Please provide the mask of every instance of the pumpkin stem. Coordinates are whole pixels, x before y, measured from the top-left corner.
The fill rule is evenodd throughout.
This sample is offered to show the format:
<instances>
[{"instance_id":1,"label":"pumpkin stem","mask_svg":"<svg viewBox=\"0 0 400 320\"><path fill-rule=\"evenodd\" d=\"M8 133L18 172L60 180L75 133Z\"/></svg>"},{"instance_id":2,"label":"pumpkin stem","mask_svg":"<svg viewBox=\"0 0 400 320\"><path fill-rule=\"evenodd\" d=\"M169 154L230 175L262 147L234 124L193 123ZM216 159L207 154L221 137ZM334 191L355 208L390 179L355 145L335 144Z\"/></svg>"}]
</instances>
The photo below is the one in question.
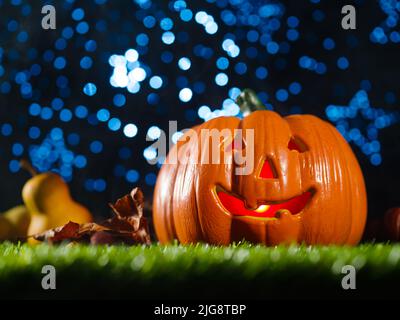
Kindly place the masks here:
<instances>
[{"instance_id":1,"label":"pumpkin stem","mask_svg":"<svg viewBox=\"0 0 400 320\"><path fill-rule=\"evenodd\" d=\"M266 110L266 108L257 96L255 92L253 90L249 89L244 89L237 98L236 101L243 115L246 116L252 112L259 110Z\"/></svg>"},{"instance_id":2,"label":"pumpkin stem","mask_svg":"<svg viewBox=\"0 0 400 320\"><path fill-rule=\"evenodd\" d=\"M19 163L20 163L20 167L26 170L33 176L37 175L38 174L37 172L31 164L30 162L25 159L21 159Z\"/></svg>"}]
</instances>

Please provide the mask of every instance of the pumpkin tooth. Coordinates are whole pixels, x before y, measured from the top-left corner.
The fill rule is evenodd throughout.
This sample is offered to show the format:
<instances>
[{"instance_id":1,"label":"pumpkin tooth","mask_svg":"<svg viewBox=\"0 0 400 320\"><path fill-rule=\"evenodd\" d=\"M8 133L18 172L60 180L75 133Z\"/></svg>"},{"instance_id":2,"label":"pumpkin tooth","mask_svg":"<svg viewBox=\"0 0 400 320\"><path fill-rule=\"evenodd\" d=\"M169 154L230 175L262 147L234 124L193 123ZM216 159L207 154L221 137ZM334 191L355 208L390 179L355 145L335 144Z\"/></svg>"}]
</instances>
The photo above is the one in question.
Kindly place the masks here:
<instances>
[{"instance_id":1,"label":"pumpkin tooth","mask_svg":"<svg viewBox=\"0 0 400 320\"><path fill-rule=\"evenodd\" d=\"M292 215L291 211L287 209L280 209L282 210L278 210L275 214L275 218L281 219L279 218L281 218L285 215Z\"/></svg>"}]
</instances>

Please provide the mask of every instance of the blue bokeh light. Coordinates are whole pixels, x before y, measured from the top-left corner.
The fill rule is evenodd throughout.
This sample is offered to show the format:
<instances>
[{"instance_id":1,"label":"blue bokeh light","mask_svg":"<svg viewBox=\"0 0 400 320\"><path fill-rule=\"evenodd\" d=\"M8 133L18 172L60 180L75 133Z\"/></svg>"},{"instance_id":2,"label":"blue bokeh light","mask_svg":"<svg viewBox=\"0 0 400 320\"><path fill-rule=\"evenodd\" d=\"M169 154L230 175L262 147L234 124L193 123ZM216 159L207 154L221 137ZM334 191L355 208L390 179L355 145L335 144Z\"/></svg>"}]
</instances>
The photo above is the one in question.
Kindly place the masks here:
<instances>
[{"instance_id":1,"label":"blue bokeh light","mask_svg":"<svg viewBox=\"0 0 400 320\"><path fill-rule=\"evenodd\" d=\"M192 90L189 88L184 88L180 90L179 95L179 99L183 102L189 102L191 99L193 95Z\"/></svg>"},{"instance_id":2,"label":"blue bokeh light","mask_svg":"<svg viewBox=\"0 0 400 320\"><path fill-rule=\"evenodd\" d=\"M84 18L85 14L84 10L81 8L76 8L72 13L72 18L76 21L82 20Z\"/></svg>"},{"instance_id":3,"label":"blue bokeh light","mask_svg":"<svg viewBox=\"0 0 400 320\"><path fill-rule=\"evenodd\" d=\"M125 136L129 138L132 138L136 136L138 131L138 129L136 125L134 124L126 124L123 130Z\"/></svg>"},{"instance_id":4,"label":"blue bokeh light","mask_svg":"<svg viewBox=\"0 0 400 320\"><path fill-rule=\"evenodd\" d=\"M175 37L174 33L173 33L169 31L162 33L162 40L165 44L170 45L175 41Z\"/></svg>"},{"instance_id":5,"label":"blue bokeh light","mask_svg":"<svg viewBox=\"0 0 400 320\"><path fill-rule=\"evenodd\" d=\"M111 118L108 122L108 128L112 131L118 131L121 127L121 121L117 118Z\"/></svg>"},{"instance_id":6,"label":"blue bokeh light","mask_svg":"<svg viewBox=\"0 0 400 320\"><path fill-rule=\"evenodd\" d=\"M183 57L179 59L178 64L178 65L180 69L185 71L190 69L191 65L191 63L190 59L186 57Z\"/></svg>"},{"instance_id":7,"label":"blue bokeh light","mask_svg":"<svg viewBox=\"0 0 400 320\"><path fill-rule=\"evenodd\" d=\"M94 140L96 141L91 142L90 147L91 152L95 153L96 154L100 153L103 149L103 145L100 141Z\"/></svg>"},{"instance_id":8,"label":"blue bokeh light","mask_svg":"<svg viewBox=\"0 0 400 320\"><path fill-rule=\"evenodd\" d=\"M377 166L382 163L381 146L377 139L379 130L383 129L400 121L400 112L386 112L382 109L376 108L371 108L367 93L365 90L360 90L355 95L350 102L348 106L344 106L330 105L326 107L326 114L330 121L336 123L336 127L347 140L355 143L365 155L369 156L370 161L372 165ZM366 134L361 132L359 128L350 127L350 119L359 118L368 122Z\"/></svg>"},{"instance_id":9,"label":"blue bokeh light","mask_svg":"<svg viewBox=\"0 0 400 320\"><path fill-rule=\"evenodd\" d=\"M126 180L131 183L134 183L138 181L140 176L138 171L133 169L126 171Z\"/></svg>"},{"instance_id":10,"label":"blue bokeh light","mask_svg":"<svg viewBox=\"0 0 400 320\"><path fill-rule=\"evenodd\" d=\"M349 62L347 58L345 57L341 57L337 60L337 64L338 68L342 69L343 70L347 69L349 66Z\"/></svg>"},{"instance_id":11,"label":"blue bokeh light","mask_svg":"<svg viewBox=\"0 0 400 320\"><path fill-rule=\"evenodd\" d=\"M88 83L84 85L83 90L83 91L86 95L91 96L95 95L97 91L97 86L93 83Z\"/></svg>"},{"instance_id":12,"label":"blue bokeh light","mask_svg":"<svg viewBox=\"0 0 400 320\"><path fill-rule=\"evenodd\" d=\"M224 73L218 73L215 78L215 81L218 86L223 86L227 85L229 79L227 75Z\"/></svg>"}]
</instances>

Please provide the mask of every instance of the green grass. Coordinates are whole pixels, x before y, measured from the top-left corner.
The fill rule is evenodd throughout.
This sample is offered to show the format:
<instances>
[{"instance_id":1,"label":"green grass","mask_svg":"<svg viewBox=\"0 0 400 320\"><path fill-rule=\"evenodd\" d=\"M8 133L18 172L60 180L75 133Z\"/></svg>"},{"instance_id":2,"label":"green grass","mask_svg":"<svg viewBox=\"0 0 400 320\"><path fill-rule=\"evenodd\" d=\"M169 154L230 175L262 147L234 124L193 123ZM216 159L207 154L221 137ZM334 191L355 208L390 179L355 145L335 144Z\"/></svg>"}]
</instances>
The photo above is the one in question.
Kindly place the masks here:
<instances>
[{"instance_id":1,"label":"green grass","mask_svg":"<svg viewBox=\"0 0 400 320\"><path fill-rule=\"evenodd\" d=\"M227 247L215 247L206 245L186 246L173 245L169 246L153 245L149 247L141 246L128 247L122 246L54 246L40 245L35 247L5 243L0 245L0 298L152 298L156 299L187 298L238 298L242 299L291 298L319 298L332 297L347 298L370 297L400 297L400 245L378 244L367 244L354 247L313 247L297 246L269 248L244 244ZM57 289L52 291L41 290L41 267L47 264L55 265L57 272ZM357 269L357 289L344 291L341 287L341 267L347 264L353 264Z\"/></svg>"}]
</instances>

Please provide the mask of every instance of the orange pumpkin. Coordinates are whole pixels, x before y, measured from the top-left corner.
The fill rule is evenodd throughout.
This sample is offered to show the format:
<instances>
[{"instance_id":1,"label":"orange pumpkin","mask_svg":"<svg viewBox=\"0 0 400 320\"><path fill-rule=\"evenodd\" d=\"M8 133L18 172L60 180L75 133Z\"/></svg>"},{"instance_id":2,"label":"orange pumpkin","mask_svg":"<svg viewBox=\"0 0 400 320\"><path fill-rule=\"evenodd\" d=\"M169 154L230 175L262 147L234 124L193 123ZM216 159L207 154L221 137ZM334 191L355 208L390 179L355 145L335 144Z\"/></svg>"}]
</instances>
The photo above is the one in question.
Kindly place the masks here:
<instances>
[{"instance_id":1,"label":"orange pumpkin","mask_svg":"<svg viewBox=\"0 0 400 320\"><path fill-rule=\"evenodd\" d=\"M153 216L156 234L162 243L167 243L175 239L184 244L200 242L223 245L242 240L269 245L285 243L326 244L357 244L361 238L365 226L367 206L364 179L358 163L350 147L337 130L330 124L312 115L292 115L284 118L272 111L262 110L261 104L250 91L245 90L238 101L244 112L250 113L242 119L234 117L221 117L210 120L194 128L195 132L199 134L202 129L229 129L233 136L235 128L254 129L254 170L248 175L236 175L234 161L218 164L170 163L169 158L172 152L188 156L195 153L202 145L193 143L186 135L174 146L161 169L156 183L153 205Z\"/></svg>"}]
</instances>

